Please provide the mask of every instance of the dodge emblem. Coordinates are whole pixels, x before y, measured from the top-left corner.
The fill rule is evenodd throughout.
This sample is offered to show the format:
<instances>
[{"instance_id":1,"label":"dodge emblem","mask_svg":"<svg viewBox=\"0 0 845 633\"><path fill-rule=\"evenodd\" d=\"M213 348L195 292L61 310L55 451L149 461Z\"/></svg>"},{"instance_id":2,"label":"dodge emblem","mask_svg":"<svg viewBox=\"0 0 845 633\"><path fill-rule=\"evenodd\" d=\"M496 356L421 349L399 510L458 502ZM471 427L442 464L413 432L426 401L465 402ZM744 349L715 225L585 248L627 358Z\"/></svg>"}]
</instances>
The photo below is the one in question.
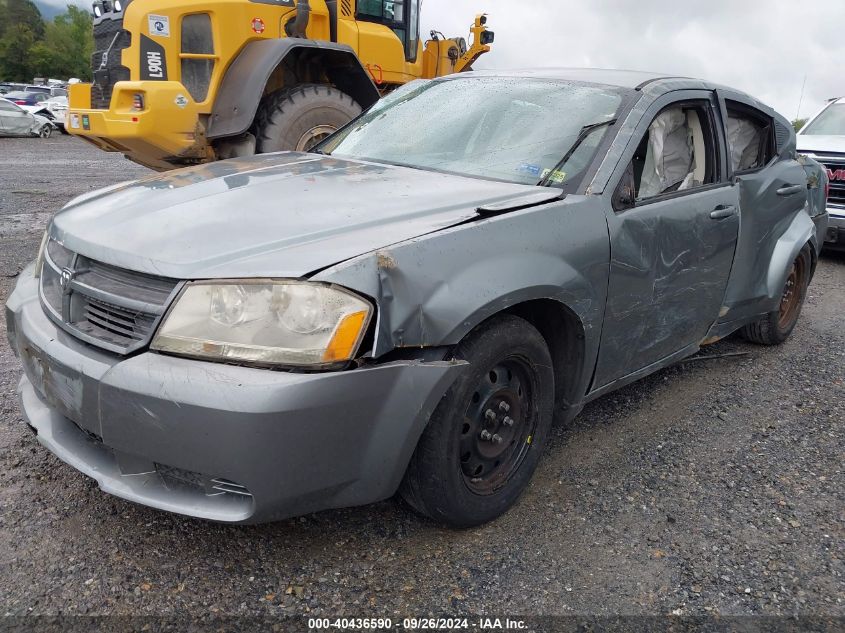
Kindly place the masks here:
<instances>
[{"instance_id":1,"label":"dodge emblem","mask_svg":"<svg viewBox=\"0 0 845 633\"><path fill-rule=\"evenodd\" d=\"M71 289L71 284L76 274L76 272L68 268L64 268L61 272L60 281L60 286L62 290L65 295L69 294Z\"/></svg>"}]
</instances>

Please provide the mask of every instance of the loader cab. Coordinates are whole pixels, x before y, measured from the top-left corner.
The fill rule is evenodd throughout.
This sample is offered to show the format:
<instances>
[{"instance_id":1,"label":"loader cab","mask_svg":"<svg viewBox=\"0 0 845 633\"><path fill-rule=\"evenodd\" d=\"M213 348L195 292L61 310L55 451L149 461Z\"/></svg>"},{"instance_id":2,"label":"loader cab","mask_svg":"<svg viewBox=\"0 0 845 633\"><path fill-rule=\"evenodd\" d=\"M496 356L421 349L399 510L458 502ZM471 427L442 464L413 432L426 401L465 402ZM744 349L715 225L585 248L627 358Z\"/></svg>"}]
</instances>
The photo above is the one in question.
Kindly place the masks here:
<instances>
[{"instance_id":1,"label":"loader cab","mask_svg":"<svg viewBox=\"0 0 845 633\"><path fill-rule=\"evenodd\" d=\"M358 0L356 18L359 21L371 22L384 25L392 29L402 43L405 53L405 60L411 63L416 62L419 48L419 20L421 0Z\"/></svg>"}]
</instances>

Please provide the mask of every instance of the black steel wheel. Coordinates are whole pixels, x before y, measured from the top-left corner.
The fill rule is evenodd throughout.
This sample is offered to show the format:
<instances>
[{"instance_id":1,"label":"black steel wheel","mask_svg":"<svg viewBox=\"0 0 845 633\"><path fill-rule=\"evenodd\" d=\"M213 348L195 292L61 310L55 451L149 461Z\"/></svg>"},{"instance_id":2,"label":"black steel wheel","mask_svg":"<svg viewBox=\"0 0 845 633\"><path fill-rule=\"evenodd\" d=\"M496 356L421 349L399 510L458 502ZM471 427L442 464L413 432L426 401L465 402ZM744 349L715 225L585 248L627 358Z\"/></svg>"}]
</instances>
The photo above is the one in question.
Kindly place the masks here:
<instances>
[{"instance_id":1,"label":"black steel wheel","mask_svg":"<svg viewBox=\"0 0 845 633\"><path fill-rule=\"evenodd\" d=\"M798 322L812 274L812 254L809 246L805 245L793 262L787 272L787 277L777 309L763 316L756 321L742 328L741 333L746 340L763 345L777 345L787 340Z\"/></svg>"},{"instance_id":2,"label":"black steel wheel","mask_svg":"<svg viewBox=\"0 0 845 633\"><path fill-rule=\"evenodd\" d=\"M456 527L468 527L491 521L512 506L527 486L539 460L551 424L554 398L554 378L549 350L541 334L527 321L511 315L503 315L490 320L468 335L456 348L454 358L468 361L468 367L446 393L433 414L417 446L400 490L403 498L418 511L440 522Z\"/></svg>"},{"instance_id":3,"label":"black steel wheel","mask_svg":"<svg viewBox=\"0 0 845 633\"><path fill-rule=\"evenodd\" d=\"M536 416L532 416L531 403L533 385L529 360L518 357L508 357L483 375L470 399L461 429L460 452L461 467L466 485L473 492L480 495L490 495L507 483L512 473L519 468L529 449L537 423Z\"/></svg>"}]
</instances>

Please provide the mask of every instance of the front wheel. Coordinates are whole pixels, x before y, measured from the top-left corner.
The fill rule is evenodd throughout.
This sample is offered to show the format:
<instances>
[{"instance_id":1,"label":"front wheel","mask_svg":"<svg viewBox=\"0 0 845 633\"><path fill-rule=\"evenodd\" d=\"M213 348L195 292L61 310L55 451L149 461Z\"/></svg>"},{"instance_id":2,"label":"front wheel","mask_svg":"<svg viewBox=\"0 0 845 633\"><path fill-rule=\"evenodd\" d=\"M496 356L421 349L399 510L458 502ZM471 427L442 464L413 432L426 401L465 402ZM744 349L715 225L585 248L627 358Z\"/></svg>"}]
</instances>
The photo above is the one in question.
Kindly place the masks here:
<instances>
[{"instance_id":1,"label":"front wheel","mask_svg":"<svg viewBox=\"0 0 845 633\"><path fill-rule=\"evenodd\" d=\"M307 152L361 113L361 106L348 95L330 86L313 84L307 84L292 88L284 89L271 94L264 98L260 107L256 121L256 147L258 154L281 151L296 151Z\"/></svg>"},{"instance_id":2,"label":"front wheel","mask_svg":"<svg viewBox=\"0 0 845 633\"><path fill-rule=\"evenodd\" d=\"M52 124L45 124L38 130L38 136L43 139L47 139L51 137L52 133Z\"/></svg>"},{"instance_id":3,"label":"front wheel","mask_svg":"<svg viewBox=\"0 0 845 633\"><path fill-rule=\"evenodd\" d=\"M805 245L793 262L789 270L778 308L745 327L741 331L742 336L748 341L765 345L776 345L782 343L790 336L798 321L805 299L810 280L812 268L812 259L809 245Z\"/></svg>"},{"instance_id":4,"label":"front wheel","mask_svg":"<svg viewBox=\"0 0 845 633\"><path fill-rule=\"evenodd\" d=\"M499 516L512 506L527 486L536 467L551 426L554 400L554 380L550 352L541 334L527 321L510 314L490 320L465 338L455 350L454 358L468 361L469 366L450 388L436 408L418 444L400 489L403 498L419 512L452 527L469 527L487 522Z\"/></svg>"}]
</instances>

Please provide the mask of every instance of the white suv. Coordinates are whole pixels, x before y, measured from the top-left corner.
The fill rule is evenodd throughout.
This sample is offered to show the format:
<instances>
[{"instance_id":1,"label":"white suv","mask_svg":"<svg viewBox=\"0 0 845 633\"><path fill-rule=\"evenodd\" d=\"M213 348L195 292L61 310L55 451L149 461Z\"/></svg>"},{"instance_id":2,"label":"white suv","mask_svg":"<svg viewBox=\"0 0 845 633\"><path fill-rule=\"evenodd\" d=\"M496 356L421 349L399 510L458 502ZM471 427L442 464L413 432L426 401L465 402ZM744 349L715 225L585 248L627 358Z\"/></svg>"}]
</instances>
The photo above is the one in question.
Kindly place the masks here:
<instances>
[{"instance_id":1,"label":"white suv","mask_svg":"<svg viewBox=\"0 0 845 633\"><path fill-rule=\"evenodd\" d=\"M829 223L824 247L845 250L845 97L830 100L825 107L811 118L800 131L797 137L798 152L812 157L825 166L829 180L829 191L827 209L829 216Z\"/></svg>"}]
</instances>

